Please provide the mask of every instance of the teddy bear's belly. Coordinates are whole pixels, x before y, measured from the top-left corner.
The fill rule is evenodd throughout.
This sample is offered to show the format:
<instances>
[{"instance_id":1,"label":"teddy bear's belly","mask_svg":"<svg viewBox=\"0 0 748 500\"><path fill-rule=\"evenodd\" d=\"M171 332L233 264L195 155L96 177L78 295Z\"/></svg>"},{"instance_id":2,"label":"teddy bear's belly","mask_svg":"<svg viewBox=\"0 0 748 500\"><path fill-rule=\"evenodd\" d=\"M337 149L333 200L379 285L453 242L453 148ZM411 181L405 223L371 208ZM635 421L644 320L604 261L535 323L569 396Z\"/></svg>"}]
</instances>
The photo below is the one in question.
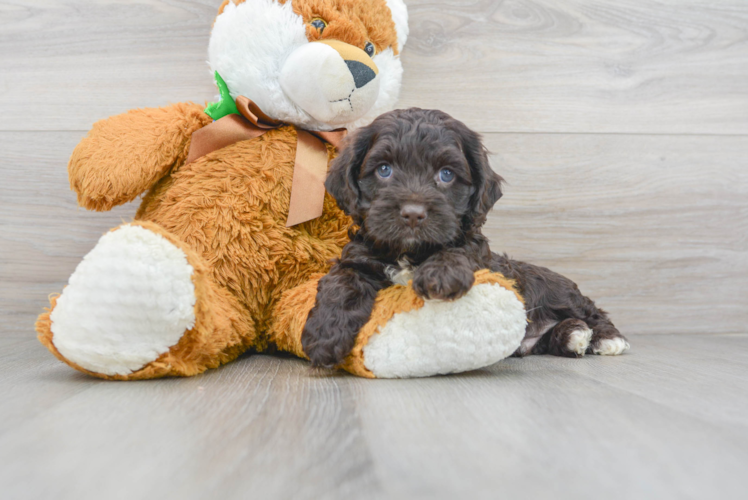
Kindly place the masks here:
<instances>
[{"instance_id":1,"label":"teddy bear's belly","mask_svg":"<svg viewBox=\"0 0 748 500\"><path fill-rule=\"evenodd\" d=\"M234 144L182 167L178 171L159 182L145 198L136 218L155 222L185 242L203 256L212 270L215 281L226 288L248 308L262 332L268 319L269 311L282 292L307 280L311 274L328 271L331 259L339 256L342 248L348 241L347 230L350 222L330 196L326 194L323 217L291 228L286 228L295 154L295 134L279 134L283 129L265 134L261 138Z\"/></svg>"}]
</instances>

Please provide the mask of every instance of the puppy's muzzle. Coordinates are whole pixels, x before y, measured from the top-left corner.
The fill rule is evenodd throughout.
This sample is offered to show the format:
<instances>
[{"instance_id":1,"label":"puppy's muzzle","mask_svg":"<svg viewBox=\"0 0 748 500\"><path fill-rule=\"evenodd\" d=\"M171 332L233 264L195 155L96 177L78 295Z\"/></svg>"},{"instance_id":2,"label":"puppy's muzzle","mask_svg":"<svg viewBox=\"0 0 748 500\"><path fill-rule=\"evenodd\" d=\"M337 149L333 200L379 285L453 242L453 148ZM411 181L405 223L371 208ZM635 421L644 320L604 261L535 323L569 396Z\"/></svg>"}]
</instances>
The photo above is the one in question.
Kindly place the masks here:
<instances>
[{"instance_id":1,"label":"puppy's muzzle","mask_svg":"<svg viewBox=\"0 0 748 500\"><path fill-rule=\"evenodd\" d=\"M284 64L281 72L280 81L282 89L293 102L318 121L334 125L341 125L355 120L366 114L374 104L379 94L379 69L369 55L359 48L337 40L325 40L306 44L293 51Z\"/></svg>"}]
</instances>

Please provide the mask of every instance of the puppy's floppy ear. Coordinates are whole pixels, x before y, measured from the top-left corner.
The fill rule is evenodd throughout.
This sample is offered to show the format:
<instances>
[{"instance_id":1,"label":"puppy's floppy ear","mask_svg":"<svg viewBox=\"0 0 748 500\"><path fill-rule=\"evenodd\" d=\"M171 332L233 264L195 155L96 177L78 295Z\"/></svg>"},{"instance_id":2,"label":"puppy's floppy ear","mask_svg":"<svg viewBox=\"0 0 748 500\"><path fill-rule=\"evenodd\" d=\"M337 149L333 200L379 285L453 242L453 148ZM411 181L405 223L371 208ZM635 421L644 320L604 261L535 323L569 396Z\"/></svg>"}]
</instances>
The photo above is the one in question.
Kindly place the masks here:
<instances>
[{"instance_id":1,"label":"puppy's floppy ear","mask_svg":"<svg viewBox=\"0 0 748 500\"><path fill-rule=\"evenodd\" d=\"M475 211L482 215L486 215L500 199L504 195L501 188L504 180L501 176L494 172L491 167L487 157L487 152L482 153L485 169L485 176L481 185L476 192L477 196L475 204Z\"/></svg>"},{"instance_id":2,"label":"puppy's floppy ear","mask_svg":"<svg viewBox=\"0 0 748 500\"><path fill-rule=\"evenodd\" d=\"M483 144L481 136L477 133L471 130L461 122L454 120L450 128L458 134L463 152L470 168L473 185L475 190L471 198L471 210L474 223L480 225L485 221L485 217L495 204L503 195L501 188L503 178L496 174L491 167L488 157L489 152Z\"/></svg>"},{"instance_id":3,"label":"puppy's floppy ear","mask_svg":"<svg viewBox=\"0 0 748 500\"><path fill-rule=\"evenodd\" d=\"M325 183L326 189L336 200L339 207L348 215L356 215L360 193L358 180L361 168L375 137L375 129L371 126L361 128L346 138L338 155L332 162Z\"/></svg>"}]
</instances>

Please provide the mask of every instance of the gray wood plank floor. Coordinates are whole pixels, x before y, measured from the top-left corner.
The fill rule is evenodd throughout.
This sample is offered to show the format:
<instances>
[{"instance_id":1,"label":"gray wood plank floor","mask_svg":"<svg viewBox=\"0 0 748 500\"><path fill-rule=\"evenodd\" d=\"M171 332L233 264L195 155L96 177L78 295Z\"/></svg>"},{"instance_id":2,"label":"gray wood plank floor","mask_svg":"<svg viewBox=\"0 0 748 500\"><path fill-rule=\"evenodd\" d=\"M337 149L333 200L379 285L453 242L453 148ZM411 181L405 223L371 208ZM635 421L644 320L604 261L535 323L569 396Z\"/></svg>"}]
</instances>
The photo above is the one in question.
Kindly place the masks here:
<instances>
[{"instance_id":1,"label":"gray wood plank floor","mask_svg":"<svg viewBox=\"0 0 748 500\"><path fill-rule=\"evenodd\" d=\"M131 383L111 383L94 380L60 365L30 339L0 338L0 490L6 499L141 498L311 498L481 498L732 499L745 498L744 472L748 462L748 335L635 336L631 353L618 358L591 357L578 360L544 357L506 360L486 369L456 376L400 381L372 381L314 372L303 361L253 355L199 377Z\"/></svg>"}]
</instances>

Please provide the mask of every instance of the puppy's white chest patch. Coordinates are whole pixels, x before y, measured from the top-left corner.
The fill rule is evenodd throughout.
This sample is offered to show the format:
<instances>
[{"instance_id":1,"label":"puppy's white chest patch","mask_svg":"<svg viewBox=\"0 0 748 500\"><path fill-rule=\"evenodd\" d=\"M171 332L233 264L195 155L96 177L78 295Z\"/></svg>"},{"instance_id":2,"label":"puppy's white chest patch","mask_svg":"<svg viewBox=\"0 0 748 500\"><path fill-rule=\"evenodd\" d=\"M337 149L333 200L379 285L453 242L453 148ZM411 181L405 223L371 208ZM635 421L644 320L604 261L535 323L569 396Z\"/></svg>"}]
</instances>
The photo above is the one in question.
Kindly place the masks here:
<instances>
[{"instance_id":1,"label":"puppy's white chest patch","mask_svg":"<svg viewBox=\"0 0 748 500\"><path fill-rule=\"evenodd\" d=\"M397 285L407 286L410 281L412 281L417 266L414 266L404 258L398 261L397 265L390 265L386 267L385 272L390 281Z\"/></svg>"}]
</instances>

